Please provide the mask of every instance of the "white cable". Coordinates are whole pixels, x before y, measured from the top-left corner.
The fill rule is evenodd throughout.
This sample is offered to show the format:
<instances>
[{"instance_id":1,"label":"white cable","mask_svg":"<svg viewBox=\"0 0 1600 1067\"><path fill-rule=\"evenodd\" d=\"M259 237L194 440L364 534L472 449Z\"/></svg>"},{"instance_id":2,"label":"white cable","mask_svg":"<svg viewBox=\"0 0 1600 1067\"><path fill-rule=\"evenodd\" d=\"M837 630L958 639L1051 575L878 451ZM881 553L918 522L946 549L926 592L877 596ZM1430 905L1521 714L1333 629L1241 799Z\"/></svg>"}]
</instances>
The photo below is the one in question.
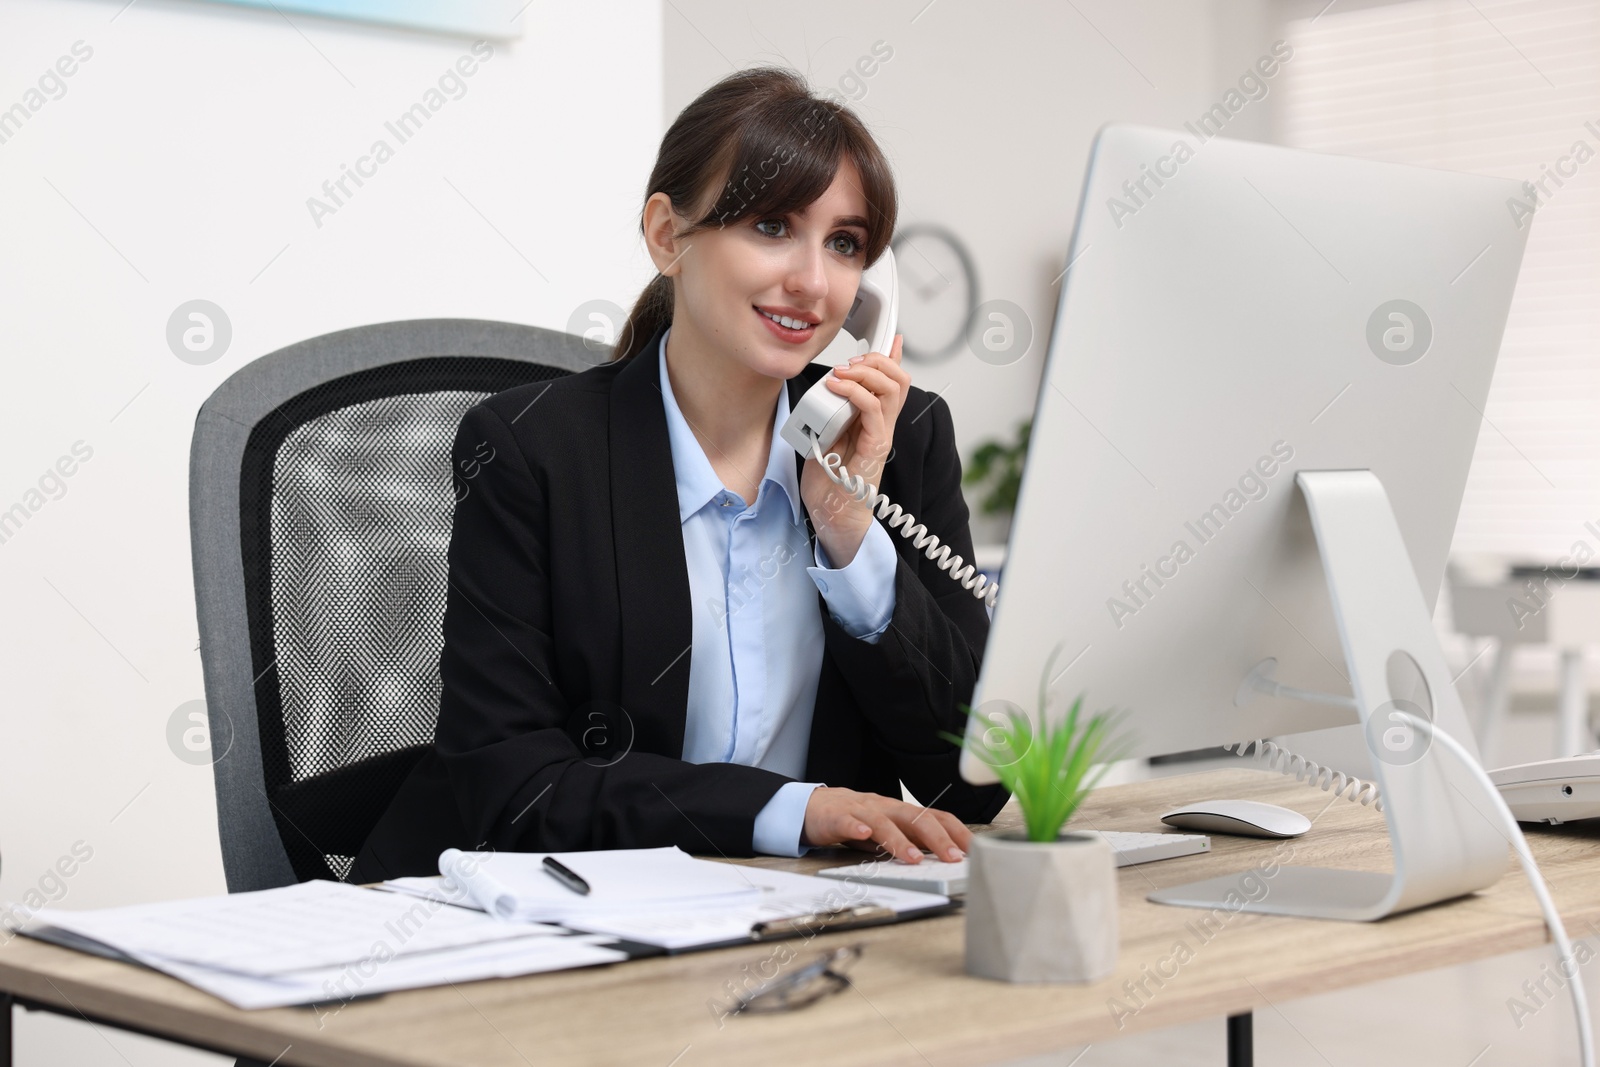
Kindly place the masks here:
<instances>
[{"instance_id":1,"label":"white cable","mask_svg":"<svg viewBox=\"0 0 1600 1067\"><path fill-rule=\"evenodd\" d=\"M1284 775L1293 775L1297 781L1305 781L1314 786L1365 806L1372 805L1378 811L1384 811L1379 786L1309 760L1269 740L1258 738L1253 740L1237 742L1223 746L1225 750L1233 751L1242 757L1249 755L1250 746L1255 746L1255 759Z\"/></svg>"},{"instance_id":2,"label":"white cable","mask_svg":"<svg viewBox=\"0 0 1600 1067\"><path fill-rule=\"evenodd\" d=\"M814 436L811 440L812 455L822 466L828 477L858 501L862 501L892 528L896 528L941 569L989 607L993 609L998 593L998 585L979 573L974 565L965 563L960 555L952 555L949 545L941 545L938 537L927 532L926 525L917 524L913 516L879 492L877 485L868 483L861 476L852 474L844 467L842 457L837 453L823 454L818 441Z\"/></svg>"},{"instance_id":3,"label":"white cable","mask_svg":"<svg viewBox=\"0 0 1600 1067\"><path fill-rule=\"evenodd\" d=\"M1390 713L1439 741L1461 762L1488 796L1502 821L1511 831L1510 840L1536 897L1560 955L1559 970L1567 979L1576 1017L1581 1067L1595 1067L1592 1029L1584 987L1570 940L1520 827L1498 789L1469 751L1448 734L1423 718L1396 709Z\"/></svg>"}]
</instances>

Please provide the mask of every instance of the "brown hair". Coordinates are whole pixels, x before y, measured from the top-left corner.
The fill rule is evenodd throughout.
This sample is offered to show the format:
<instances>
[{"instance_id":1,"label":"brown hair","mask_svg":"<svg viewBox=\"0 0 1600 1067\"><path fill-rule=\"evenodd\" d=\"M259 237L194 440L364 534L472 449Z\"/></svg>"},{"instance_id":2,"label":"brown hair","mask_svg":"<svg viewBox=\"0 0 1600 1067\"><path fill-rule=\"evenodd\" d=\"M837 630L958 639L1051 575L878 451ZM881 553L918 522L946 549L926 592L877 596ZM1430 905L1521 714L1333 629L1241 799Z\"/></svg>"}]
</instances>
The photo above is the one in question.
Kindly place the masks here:
<instances>
[{"instance_id":1,"label":"brown hair","mask_svg":"<svg viewBox=\"0 0 1600 1067\"><path fill-rule=\"evenodd\" d=\"M830 188L842 159L849 158L858 169L867 206L868 235L862 265L870 267L890 241L897 216L896 190L888 162L860 119L844 105L814 96L798 71L775 67L756 67L732 73L705 91L681 112L664 136L645 196L666 192L678 214L688 219L719 179L723 190L702 217L677 234L681 237L750 217L768 218L802 210ZM613 360L627 360L641 350L660 329L670 324L674 307L674 279L658 273L642 292L629 315L613 352Z\"/></svg>"}]
</instances>

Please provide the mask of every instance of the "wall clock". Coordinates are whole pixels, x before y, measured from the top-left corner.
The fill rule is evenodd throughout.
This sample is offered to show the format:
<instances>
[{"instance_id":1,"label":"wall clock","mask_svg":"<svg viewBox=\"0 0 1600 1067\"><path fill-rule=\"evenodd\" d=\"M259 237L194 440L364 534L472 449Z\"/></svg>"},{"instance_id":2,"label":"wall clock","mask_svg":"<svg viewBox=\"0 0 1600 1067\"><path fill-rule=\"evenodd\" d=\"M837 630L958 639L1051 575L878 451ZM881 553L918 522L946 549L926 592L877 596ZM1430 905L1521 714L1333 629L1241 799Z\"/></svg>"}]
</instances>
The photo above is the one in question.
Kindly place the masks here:
<instances>
[{"instance_id":1,"label":"wall clock","mask_svg":"<svg viewBox=\"0 0 1600 1067\"><path fill-rule=\"evenodd\" d=\"M967 329L978 303L978 285L972 256L951 230L930 222L902 226L892 242L900 284L898 328L903 337L902 357L921 363L940 362L954 355L963 348Z\"/></svg>"}]
</instances>

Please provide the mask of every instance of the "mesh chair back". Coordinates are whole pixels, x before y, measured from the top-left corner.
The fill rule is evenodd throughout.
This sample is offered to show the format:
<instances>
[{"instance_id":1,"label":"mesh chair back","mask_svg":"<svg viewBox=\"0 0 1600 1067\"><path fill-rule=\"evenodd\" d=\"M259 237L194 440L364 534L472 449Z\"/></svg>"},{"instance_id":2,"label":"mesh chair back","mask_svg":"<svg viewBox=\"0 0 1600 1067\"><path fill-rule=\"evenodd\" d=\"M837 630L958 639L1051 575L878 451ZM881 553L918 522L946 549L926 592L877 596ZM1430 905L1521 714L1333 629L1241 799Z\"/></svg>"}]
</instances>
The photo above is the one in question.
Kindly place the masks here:
<instances>
[{"instance_id":1,"label":"mesh chair back","mask_svg":"<svg viewBox=\"0 0 1600 1067\"><path fill-rule=\"evenodd\" d=\"M191 517L202 644L224 863L230 891L264 888L312 878L343 878L352 858L433 736L437 712L449 541L458 481L451 477L451 448L461 417L470 406L494 392L584 369L607 357L567 334L506 324L433 319L358 328L295 345L252 363L224 383L200 410L191 459Z\"/></svg>"}]
</instances>

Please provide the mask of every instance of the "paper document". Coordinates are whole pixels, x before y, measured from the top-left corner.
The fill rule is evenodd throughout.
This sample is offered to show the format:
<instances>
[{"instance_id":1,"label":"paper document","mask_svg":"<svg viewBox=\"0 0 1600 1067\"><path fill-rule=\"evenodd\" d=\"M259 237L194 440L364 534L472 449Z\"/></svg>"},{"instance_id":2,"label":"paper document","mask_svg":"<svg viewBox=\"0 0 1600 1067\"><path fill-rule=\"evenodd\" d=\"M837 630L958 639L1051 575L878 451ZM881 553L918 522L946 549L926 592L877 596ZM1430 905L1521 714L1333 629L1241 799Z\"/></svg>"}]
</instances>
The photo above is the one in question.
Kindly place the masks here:
<instances>
[{"instance_id":1,"label":"paper document","mask_svg":"<svg viewBox=\"0 0 1600 1067\"><path fill-rule=\"evenodd\" d=\"M649 884L644 881L622 907L593 907L584 912L569 911L560 921L574 930L608 935L673 951L749 938L755 924L865 904L880 905L901 914L948 904L949 898L938 894L819 878L814 876L694 858L680 853L690 863L733 874L749 893L735 900L724 900L710 907L696 897L657 901L646 900L643 891ZM383 884L397 893L438 900L461 900L465 894L448 877L404 877ZM657 852L678 850L619 850L615 852L561 853L556 856L588 879L589 872L615 868L638 861L617 852ZM533 859L535 867L542 854L499 854L496 859ZM552 885L571 896L578 896L541 873Z\"/></svg>"},{"instance_id":2,"label":"paper document","mask_svg":"<svg viewBox=\"0 0 1600 1067\"><path fill-rule=\"evenodd\" d=\"M755 902L764 892L740 866L697 859L675 847L548 853L461 852L449 850L441 856L441 874L463 889L477 906L501 919L564 923L585 916L657 911L666 908L722 908ZM579 894L552 877L541 862L549 854L581 876L591 886L589 894Z\"/></svg>"},{"instance_id":3,"label":"paper document","mask_svg":"<svg viewBox=\"0 0 1600 1067\"><path fill-rule=\"evenodd\" d=\"M159 969L241 1008L253 1009L317 1003L336 1004L361 996L450 983L509 977L627 960L625 952L603 946L612 938L596 935L502 940L387 959L365 959L341 966L288 972L268 977L245 975L173 961L163 961Z\"/></svg>"},{"instance_id":4,"label":"paper document","mask_svg":"<svg viewBox=\"0 0 1600 1067\"><path fill-rule=\"evenodd\" d=\"M273 974L288 970L341 964L368 957L378 945L385 955L401 955L478 942L563 933L559 927L531 924L511 925L483 923L481 915L459 907L425 905L343 883L314 881L282 888L198 899L79 911L42 909L34 914L38 920L112 946L137 959L153 956L248 974Z\"/></svg>"},{"instance_id":5,"label":"paper document","mask_svg":"<svg viewBox=\"0 0 1600 1067\"><path fill-rule=\"evenodd\" d=\"M534 923L507 924L468 908L326 881L314 881L282 888L222 896L83 911L40 909L22 932L67 947L124 958L168 973L241 1007L254 1008L337 1000L404 988L522 974L623 960L627 954L604 946L609 937L573 936L560 927Z\"/></svg>"}]
</instances>

